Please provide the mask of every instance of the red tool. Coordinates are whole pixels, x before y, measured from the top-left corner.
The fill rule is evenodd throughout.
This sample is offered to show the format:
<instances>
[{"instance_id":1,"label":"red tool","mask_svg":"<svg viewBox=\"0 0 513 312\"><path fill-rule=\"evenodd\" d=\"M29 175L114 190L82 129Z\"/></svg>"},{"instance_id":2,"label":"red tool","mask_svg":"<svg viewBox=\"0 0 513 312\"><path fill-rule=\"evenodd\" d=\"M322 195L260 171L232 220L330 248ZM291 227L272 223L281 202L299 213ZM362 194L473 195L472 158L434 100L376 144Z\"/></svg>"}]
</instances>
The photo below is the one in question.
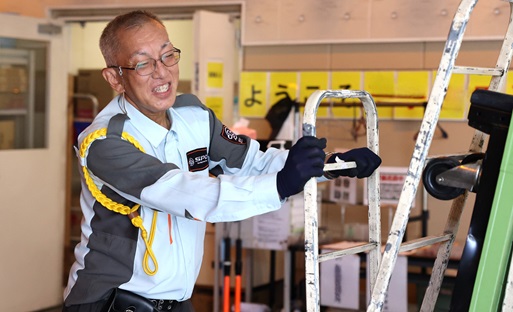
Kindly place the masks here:
<instances>
[{"instance_id":1,"label":"red tool","mask_svg":"<svg viewBox=\"0 0 513 312\"><path fill-rule=\"evenodd\" d=\"M235 272L235 276L236 274L235 281L235 312L240 312L241 300L241 284L242 276L241 278L242 270L242 241L240 237L240 233L241 225L239 221L238 228L238 237L236 240L236 249Z\"/></svg>"},{"instance_id":2,"label":"red tool","mask_svg":"<svg viewBox=\"0 0 513 312\"><path fill-rule=\"evenodd\" d=\"M231 240L227 233L224 239L224 259L223 263L224 275L224 280L223 303L223 312L230 312L230 275L231 263L230 259L231 247Z\"/></svg>"}]
</instances>

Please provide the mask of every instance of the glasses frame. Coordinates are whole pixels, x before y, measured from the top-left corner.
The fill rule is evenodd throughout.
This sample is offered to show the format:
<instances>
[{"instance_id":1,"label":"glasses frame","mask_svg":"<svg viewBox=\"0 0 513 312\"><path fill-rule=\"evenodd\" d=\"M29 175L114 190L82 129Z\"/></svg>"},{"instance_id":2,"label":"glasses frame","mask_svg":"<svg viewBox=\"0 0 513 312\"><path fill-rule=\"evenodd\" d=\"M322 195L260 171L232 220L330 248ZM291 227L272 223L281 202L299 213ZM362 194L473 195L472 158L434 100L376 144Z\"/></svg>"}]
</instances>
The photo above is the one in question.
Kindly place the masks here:
<instances>
[{"instance_id":1,"label":"glasses frame","mask_svg":"<svg viewBox=\"0 0 513 312\"><path fill-rule=\"evenodd\" d=\"M119 73L121 77L123 73L123 69L126 70L134 70L138 75L143 76L148 76L154 73L157 67L157 61L160 61L163 65L167 67L171 67L179 63L181 56L181 50L178 48L174 47L173 49L166 52L161 55L159 59L149 58L149 60L154 60L155 62L153 68L153 69L150 73L142 75L137 70L137 65L145 61L138 62L135 66L136 67L130 67L115 65L111 65L106 68L115 68L119 70ZM179 57L175 64L170 65L166 65L162 59L165 54L172 51L173 52L178 52Z\"/></svg>"}]
</instances>

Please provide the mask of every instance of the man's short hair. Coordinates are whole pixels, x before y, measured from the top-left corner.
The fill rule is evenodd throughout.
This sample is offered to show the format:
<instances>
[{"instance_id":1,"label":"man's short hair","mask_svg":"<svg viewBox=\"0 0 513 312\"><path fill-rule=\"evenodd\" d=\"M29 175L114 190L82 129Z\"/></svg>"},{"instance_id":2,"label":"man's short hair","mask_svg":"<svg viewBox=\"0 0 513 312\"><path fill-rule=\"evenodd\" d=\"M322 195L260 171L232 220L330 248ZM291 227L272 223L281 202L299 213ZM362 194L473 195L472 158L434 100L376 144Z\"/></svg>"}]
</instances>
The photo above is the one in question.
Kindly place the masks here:
<instances>
[{"instance_id":1,"label":"man's short hair","mask_svg":"<svg viewBox=\"0 0 513 312\"><path fill-rule=\"evenodd\" d=\"M118 34L119 31L123 31L138 27L138 28L149 22L157 22L164 27L165 27L162 21L154 14L150 12L142 10L136 10L118 16L108 23L101 35L99 43L99 46L107 66L115 65L115 55L120 51L120 44Z\"/></svg>"}]
</instances>

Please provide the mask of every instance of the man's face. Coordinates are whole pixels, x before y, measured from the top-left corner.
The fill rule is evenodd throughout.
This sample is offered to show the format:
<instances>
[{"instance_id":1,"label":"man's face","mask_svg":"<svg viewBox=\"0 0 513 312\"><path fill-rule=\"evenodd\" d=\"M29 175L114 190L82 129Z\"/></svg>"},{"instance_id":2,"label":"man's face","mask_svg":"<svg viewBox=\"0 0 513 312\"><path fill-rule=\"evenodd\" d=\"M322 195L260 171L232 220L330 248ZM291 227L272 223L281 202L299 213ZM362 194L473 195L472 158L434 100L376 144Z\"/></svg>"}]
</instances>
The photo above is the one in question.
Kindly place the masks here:
<instances>
[{"instance_id":1,"label":"man's face","mask_svg":"<svg viewBox=\"0 0 513 312\"><path fill-rule=\"evenodd\" d=\"M152 119L160 115L173 105L176 99L177 86L179 78L179 66L176 64L170 67L166 67L160 60L162 54L173 49L173 45L170 42L166 31L164 27L156 22L150 22L143 25L142 27L120 32L119 37L121 45L121 51L116 57L116 61L120 66L135 67L137 63L148 60L152 58L158 60L155 71L151 74L146 76L141 76L134 70L123 70L122 82L124 85L125 94L128 101L144 114Z\"/></svg>"}]
</instances>

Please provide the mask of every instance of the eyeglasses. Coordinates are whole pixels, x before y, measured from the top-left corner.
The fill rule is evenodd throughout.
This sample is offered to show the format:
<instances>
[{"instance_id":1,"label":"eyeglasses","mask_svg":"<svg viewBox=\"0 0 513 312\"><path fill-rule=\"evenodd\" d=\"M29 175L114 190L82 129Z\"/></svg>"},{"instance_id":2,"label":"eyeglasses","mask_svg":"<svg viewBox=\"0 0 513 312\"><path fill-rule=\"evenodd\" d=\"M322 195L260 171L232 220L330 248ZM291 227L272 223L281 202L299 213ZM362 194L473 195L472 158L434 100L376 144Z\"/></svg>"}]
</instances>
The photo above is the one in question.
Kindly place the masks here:
<instances>
[{"instance_id":1,"label":"eyeglasses","mask_svg":"<svg viewBox=\"0 0 513 312\"><path fill-rule=\"evenodd\" d=\"M123 69L128 70L135 70L138 75L142 76L146 76L152 74L156 69L158 60L151 58L146 59L148 60L141 61L136 64L135 67L126 67L115 65L108 66L108 68L118 68L121 76ZM173 49L161 55L159 61L161 61L166 67L170 67L178 63L180 59L181 50L177 48L173 48Z\"/></svg>"}]
</instances>

